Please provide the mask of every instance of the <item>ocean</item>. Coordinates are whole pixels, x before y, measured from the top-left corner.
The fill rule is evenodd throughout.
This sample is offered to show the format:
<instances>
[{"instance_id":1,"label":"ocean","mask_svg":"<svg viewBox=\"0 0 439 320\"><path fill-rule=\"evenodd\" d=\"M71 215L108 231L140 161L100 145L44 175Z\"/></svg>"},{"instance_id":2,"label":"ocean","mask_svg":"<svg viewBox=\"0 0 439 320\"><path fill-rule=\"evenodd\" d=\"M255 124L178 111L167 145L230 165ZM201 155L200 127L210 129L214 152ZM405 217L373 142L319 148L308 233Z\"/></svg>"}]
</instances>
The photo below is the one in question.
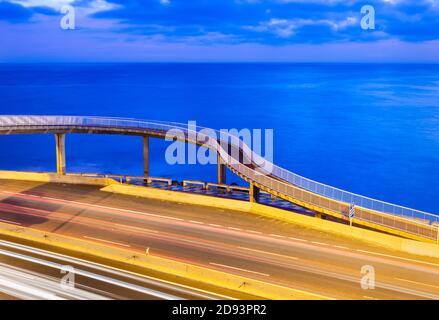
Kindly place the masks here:
<instances>
[{"instance_id":1,"label":"ocean","mask_svg":"<svg viewBox=\"0 0 439 320\"><path fill-rule=\"evenodd\" d=\"M184 122L195 120L198 125L220 129L274 129L274 163L309 178L346 190L382 200L439 214L439 65L415 64L258 64L158 63L151 64L0 64L0 114L33 115L82 115L105 116ZM77 135L68 135L67 140L67 167L70 172L93 172L142 175L142 142L140 137ZM0 136L0 169L14 170L55 171L54 139L52 135L17 136ZM164 155L168 142L152 139L150 149L151 176L210 181L216 181L216 167L212 165L168 165ZM227 178L229 183L244 184L229 171Z\"/></svg>"}]
</instances>

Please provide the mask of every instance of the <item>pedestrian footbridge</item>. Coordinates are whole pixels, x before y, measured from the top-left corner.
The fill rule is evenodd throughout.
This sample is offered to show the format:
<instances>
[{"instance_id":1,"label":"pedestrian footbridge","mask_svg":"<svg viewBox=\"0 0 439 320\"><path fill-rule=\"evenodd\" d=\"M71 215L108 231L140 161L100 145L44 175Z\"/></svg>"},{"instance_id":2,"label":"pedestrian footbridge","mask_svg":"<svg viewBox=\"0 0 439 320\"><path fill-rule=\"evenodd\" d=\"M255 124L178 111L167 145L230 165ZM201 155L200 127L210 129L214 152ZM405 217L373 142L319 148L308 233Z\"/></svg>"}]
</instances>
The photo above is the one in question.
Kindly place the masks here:
<instances>
[{"instance_id":1,"label":"pedestrian footbridge","mask_svg":"<svg viewBox=\"0 0 439 320\"><path fill-rule=\"evenodd\" d=\"M144 176L149 177L149 138L156 138L165 139L166 135L172 130L184 133L176 139L189 143L202 145L214 150L218 156L218 184L224 184L226 167L250 184L250 201L258 202L260 189L275 196L316 212L320 217L331 216L344 221L349 221L349 214L354 214L354 224L414 239L439 243L439 216L413 209L369 198L323 184L306 178L287 170L267 161L253 151L238 137L229 135L219 134L213 139L209 133L216 131L200 127L188 128L185 124L157 121L147 121L117 118L66 116L0 116L0 135L21 134L55 134L57 150L57 174L66 174L65 157L65 135L71 133L96 134L113 134L139 136L143 137L144 145Z\"/></svg>"}]
</instances>

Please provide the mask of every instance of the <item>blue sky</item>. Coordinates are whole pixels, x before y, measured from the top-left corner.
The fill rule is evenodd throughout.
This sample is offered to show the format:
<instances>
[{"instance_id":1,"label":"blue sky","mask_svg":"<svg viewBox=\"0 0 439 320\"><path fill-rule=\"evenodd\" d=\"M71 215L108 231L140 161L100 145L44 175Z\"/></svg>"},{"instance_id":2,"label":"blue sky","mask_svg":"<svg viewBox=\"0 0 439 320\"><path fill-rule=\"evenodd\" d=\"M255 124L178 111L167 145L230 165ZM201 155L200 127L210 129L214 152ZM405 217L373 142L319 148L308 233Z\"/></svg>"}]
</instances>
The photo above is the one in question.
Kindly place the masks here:
<instances>
[{"instance_id":1,"label":"blue sky","mask_svg":"<svg viewBox=\"0 0 439 320\"><path fill-rule=\"evenodd\" d=\"M373 0L367 1L341 0L24 0L0 0L0 62L31 61L205 61L327 61L350 62L439 62L439 0ZM76 12L76 30L64 30L60 28L61 8L65 5L72 5ZM360 9L365 5L371 5L375 10L375 30L362 30L360 22L363 16Z\"/></svg>"}]
</instances>

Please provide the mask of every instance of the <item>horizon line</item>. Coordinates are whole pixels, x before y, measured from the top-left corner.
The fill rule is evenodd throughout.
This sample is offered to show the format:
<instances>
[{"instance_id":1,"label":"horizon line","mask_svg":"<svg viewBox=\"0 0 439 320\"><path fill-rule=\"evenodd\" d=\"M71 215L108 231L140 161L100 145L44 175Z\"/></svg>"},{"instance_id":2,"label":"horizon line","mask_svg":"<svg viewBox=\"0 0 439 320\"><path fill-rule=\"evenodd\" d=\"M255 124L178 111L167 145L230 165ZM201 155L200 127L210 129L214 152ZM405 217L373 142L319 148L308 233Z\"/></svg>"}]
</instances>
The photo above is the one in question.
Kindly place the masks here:
<instances>
[{"instance_id":1,"label":"horizon line","mask_svg":"<svg viewBox=\"0 0 439 320\"><path fill-rule=\"evenodd\" d=\"M37 64L391 64L395 65L402 64L435 65L439 65L439 61L170 61L155 61L150 61L6 61L0 61L0 65Z\"/></svg>"}]
</instances>

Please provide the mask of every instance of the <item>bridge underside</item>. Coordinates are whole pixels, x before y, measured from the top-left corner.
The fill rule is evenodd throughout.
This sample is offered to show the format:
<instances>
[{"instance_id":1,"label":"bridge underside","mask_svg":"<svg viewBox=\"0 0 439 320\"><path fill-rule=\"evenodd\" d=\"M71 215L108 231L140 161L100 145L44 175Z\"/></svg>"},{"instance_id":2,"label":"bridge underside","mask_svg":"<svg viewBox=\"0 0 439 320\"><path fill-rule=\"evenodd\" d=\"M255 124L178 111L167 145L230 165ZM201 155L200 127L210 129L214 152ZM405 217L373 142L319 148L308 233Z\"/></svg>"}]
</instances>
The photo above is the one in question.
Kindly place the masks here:
<instances>
[{"instance_id":1,"label":"bridge underside","mask_svg":"<svg viewBox=\"0 0 439 320\"><path fill-rule=\"evenodd\" d=\"M143 136L147 135L150 136L164 139L166 136L166 131L158 130L138 129L128 128L124 129L107 127L109 128L97 127L74 127L76 128L52 126L43 128L39 127L31 127L24 129L20 128L8 127L4 127L0 128L0 135L33 134L68 134L70 133L87 134L126 135L131 136Z\"/></svg>"},{"instance_id":2,"label":"bridge underside","mask_svg":"<svg viewBox=\"0 0 439 320\"><path fill-rule=\"evenodd\" d=\"M65 174L66 170L65 157L65 145L64 138L66 134L92 134L136 136L143 137L144 174L145 178L149 176L149 138L166 139L168 132L163 130L157 130L142 128L141 129L129 128L99 127L82 126L74 127L55 126L39 127L35 127L29 126L24 129L15 127L0 127L0 135L39 134L54 134L56 138L56 145L57 149L56 153L57 165L57 174ZM218 178L218 184L226 184L226 166L221 160L221 159L218 153L218 168L217 172ZM181 142L195 144L199 146L205 145L199 141L190 139L185 134L184 138L177 135L172 137Z\"/></svg>"}]
</instances>

